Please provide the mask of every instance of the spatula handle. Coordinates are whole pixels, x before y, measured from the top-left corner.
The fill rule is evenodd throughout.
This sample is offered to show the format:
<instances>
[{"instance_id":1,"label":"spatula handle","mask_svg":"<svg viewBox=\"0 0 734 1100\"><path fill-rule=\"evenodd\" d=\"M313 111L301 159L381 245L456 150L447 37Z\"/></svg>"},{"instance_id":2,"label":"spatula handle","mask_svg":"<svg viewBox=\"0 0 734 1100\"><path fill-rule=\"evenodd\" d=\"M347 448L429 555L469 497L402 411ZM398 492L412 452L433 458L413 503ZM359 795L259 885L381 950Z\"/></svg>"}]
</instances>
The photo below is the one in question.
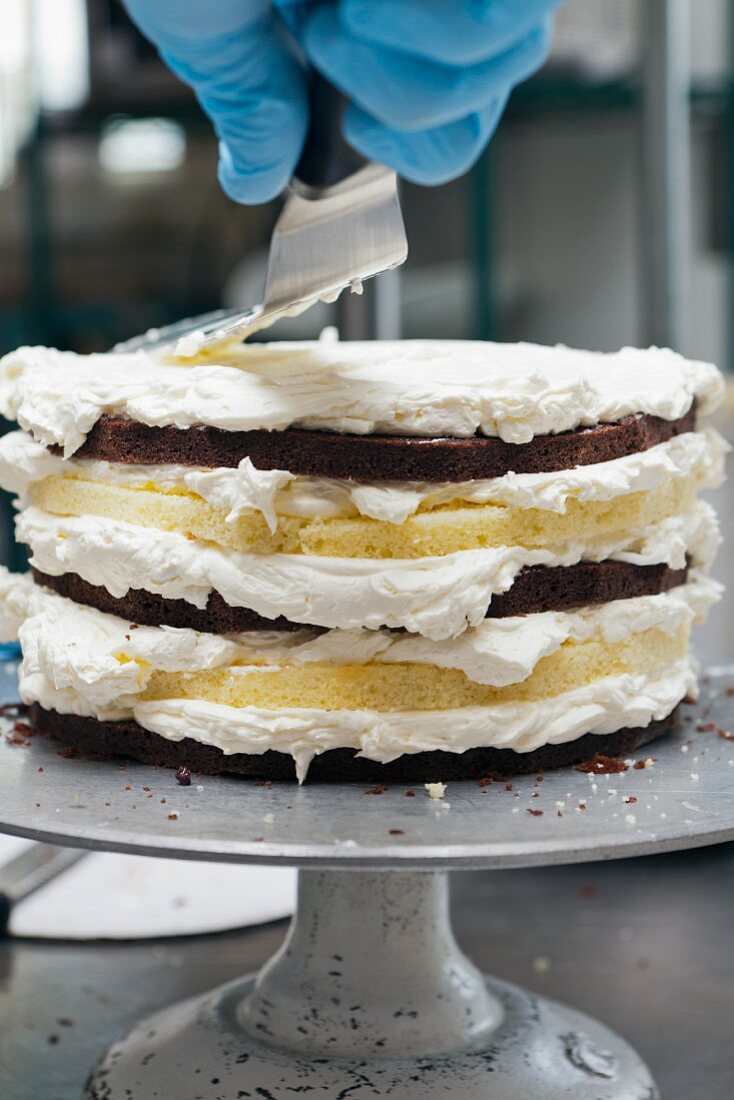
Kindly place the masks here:
<instances>
[{"instance_id":1,"label":"spatula handle","mask_svg":"<svg viewBox=\"0 0 734 1100\"><path fill-rule=\"evenodd\" d=\"M320 189L330 187L352 175L367 164L368 160L349 146L343 137L342 120L347 101L346 97L317 72L313 70L310 92L310 125L301 157L294 176L306 187Z\"/></svg>"}]
</instances>

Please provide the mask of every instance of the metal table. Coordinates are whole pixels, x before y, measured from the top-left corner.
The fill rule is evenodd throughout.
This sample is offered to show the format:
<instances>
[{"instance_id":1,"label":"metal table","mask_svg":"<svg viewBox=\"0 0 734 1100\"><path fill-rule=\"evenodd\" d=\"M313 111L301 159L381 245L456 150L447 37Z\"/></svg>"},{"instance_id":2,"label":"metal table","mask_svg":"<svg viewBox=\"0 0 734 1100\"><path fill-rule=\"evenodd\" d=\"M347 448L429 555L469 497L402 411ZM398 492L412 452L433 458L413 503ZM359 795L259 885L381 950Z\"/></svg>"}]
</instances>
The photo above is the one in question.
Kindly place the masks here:
<instances>
[{"instance_id":1,"label":"metal table","mask_svg":"<svg viewBox=\"0 0 734 1100\"><path fill-rule=\"evenodd\" d=\"M658 1095L645 1065L624 1041L589 1017L480 974L457 948L448 921L446 869L460 867L518 867L620 857L707 844L734 837L734 741L719 735L734 718L734 704L725 689L734 681L734 670L706 677L699 705L686 708L683 735L651 747L652 765L602 777L567 771L488 786L452 783L443 802L432 802L421 789L409 798L402 787L368 795L362 787L256 787L231 779L208 779L180 789L168 772L82 760L58 760L46 742L0 749L0 827L8 831L69 844L180 857L294 863L302 866L299 912L286 946L254 980L240 980L147 1019L111 1050L90 1082L88 1097L195 1098L266 1096L284 1100L297 1089L342 1096L492 1098L537 1095L633 1099ZM551 952L536 956L536 988L551 965Z\"/></svg>"}]
</instances>

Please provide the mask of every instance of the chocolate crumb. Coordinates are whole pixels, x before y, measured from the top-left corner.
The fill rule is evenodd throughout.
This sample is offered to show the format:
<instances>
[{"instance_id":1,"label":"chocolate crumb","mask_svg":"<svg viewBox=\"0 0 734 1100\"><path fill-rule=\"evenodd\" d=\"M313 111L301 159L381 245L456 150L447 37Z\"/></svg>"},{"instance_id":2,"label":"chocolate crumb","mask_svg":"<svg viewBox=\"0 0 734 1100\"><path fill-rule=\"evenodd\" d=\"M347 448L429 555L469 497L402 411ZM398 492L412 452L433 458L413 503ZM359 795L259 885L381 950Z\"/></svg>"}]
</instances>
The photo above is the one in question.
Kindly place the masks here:
<instances>
[{"instance_id":1,"label":"chocolate crumb","mask_svg":"<svg viewBox=\"0 0 734 1100\"><path fill-rule=\"evenodd\" d=\"M713 722L708 722L706 723L697 723L695 729L696 727L697 732L714 732L718 729L717 725Z\"/></svg>"},{"instance_id":2,"label":"chocolate crumb","mask_svg":"<svg viewBox=\"0 0 734 1100\"><path fill-rule=\"evenodd\" d=\"M407 789L405 792L405 796L408 797L415 797L416 794L415 790L411 789Z\"/></svg>"},{"instance_id":3,"label":"chocolate crumb","mask_svg":"<svg viewBox=\"0 0 734 1100\"><path fill-rule=\"evenodd\" d=\"M734 733L731 732L720 727L717 731L717 735L723 739L730 741L734 741Z\"/></svg>"},{"instance_id":4,"label":"chocolate crumb","mask_svg":"<svg viewBox=\"0 0 734 1100\"><path fill-rule=\"evenodd\" d=\"M510 791L514 790L513 789L513 785L510 781L505 784L505 790Z\"/></svg>"},{"instance_id":5,"label":"chocolate crumb","mask_svg":"<svg viewBox=\"0 0 734 1100\"><path fill-rule=\"evenodd\" d=\"M594 774L618 774L628 771L628 765L621 759L598 753L589 760L573 766L575 770L585 773Z\"/></svg>"},{"instance_id":6,"label":"chocolate crumb","mask_svg":"<svg viewBox=\"0 0 734 1100\"><path fill-rule=\"evenodd\" d=\"M531 815L536 817L538 816L542 816L544 812L543 810L528 808L527 813Z\"/></svg>"},{"instance_id":7,"label":"chocolate crumb","mask_svg":"<svg viewBox=\"0 0 734 1100\"><path fill-rule=\"evenodd\" d=\"M11 746L22 747L26 747L30 744L30 740L17 732L12 732L6 735L6 743Z\"/></svg>"},{"instance_id":8,"label":"chocolate crumb","mask_svg":"<svg viewBox=\"0 0 734 1100\"><path fill-rule=\"evenodd\" d=\"M370 795L381 795L387 791L387 786L382 784L378 784L373 787L365 790L363 794Z\"/></svg>"},{"instance_id":9,"label":"chocolate crumb","mask_svg":"<svg viewBox=\"0 0 734 1100\"><path fill-rule=\"evenodd\" d=\"M586 802L580 801L578 804L578 809L584 811L588 808Z\"/></svg>"},{"instance_id":10,"label":"chocolate crumb","mask_svg":"<svg viewBox=\"0 0 734 1100\"><path fill-rule=\"evenodd\" d=\"M688 694L682 699L682 704L688 706L695 705L697 701L692 695Z\"/></svg>"},{"instance_id":11,"label":"chocolate crumb","mask_svg":"<svg viewBox=\"0 0 734 1100\"><path fill-rule=\"evenodd\" d=\"M60 1039L59 1034L52 1034L48 1036L47 1042L51 1045L55 1045L59 1043Z\"/></svg>"},{"instance_id":12,"label":"chocolate crumb","mask_svg":"<svg viewBox=\"0 0 734 1100\"><path fill-rule=\"evenodd\" d=\"M44 768L41 766L39 766L37 770L39 773L43 773L44 772Z\"/></svg>"},{"instance_id":13,"label":"chocolate crumb","mask_svg":"<svg viewBox=\"0 0 734 1100\"><path fill-rule=\"evenodd\" d=\"M734 696L734 685L730 685L725 688L725 692L726 696L730 697Z\"/></svg>"},{"instance_id":14,"label":"chocolate crumb","mask_svg":"<svg viewBox=\"0 0 734 1100\"><path fill-rule=\"evenodd\" d=\"M178 820L178 816L179 816L177 812L172 812L168 814L168 819L171 820Z\"/></svg>"},{"instance_id":15,"label":"chocolate crumb","mask_svg":"<svg viewBox=\"0 0 734 1100\"><path fill-rule=\"evenodd\" d=\"M631 795L627 797L624 800L626 804L633 804L637 803L638 800L636 796Z\"/></svg>"},{"instance_id":16,"label":"chocolate crumb","mask_svg":"<svg viewBox=\"0 0 734 1100\"><path fill-rule=\"evenodd\" d=\"M182 786L187 786L191 785L191 773L190 768L185 765L180 765L175 774L175 778L177 783Z\"/></svg>"},{"instance_id":17,"label":"chocolate crumb","mask_svg":"<svg viewBox=\"0 0 734 1100\"><path fill-rule=\"evenodd\" d=\"M404 835L404 830L395 828L389 830L389 834L392 835Z\"/></svg>"},{"instance_id":18,"label":"chocolate crumb","mask_svg":"<svg viewBox=\"0 0 734 1100\"><path fill-rule=\"evenodd\" d=\"M494 781L494 777L490 776L479 778L476 782L477 787L484 788L490 786Z\"/></svg>"},{"instance_id":19,"label":"chocolate crumb","mask_svg":"<svg viewBox=\"0 0 734 1100\"><path fill-rule=\"evenodd\" d=\"M71 746L67 746L62 749L57 751L57 755L63 758L68 759L76 758L77 754L76 749Z\"/></svg>"}]
</instances>

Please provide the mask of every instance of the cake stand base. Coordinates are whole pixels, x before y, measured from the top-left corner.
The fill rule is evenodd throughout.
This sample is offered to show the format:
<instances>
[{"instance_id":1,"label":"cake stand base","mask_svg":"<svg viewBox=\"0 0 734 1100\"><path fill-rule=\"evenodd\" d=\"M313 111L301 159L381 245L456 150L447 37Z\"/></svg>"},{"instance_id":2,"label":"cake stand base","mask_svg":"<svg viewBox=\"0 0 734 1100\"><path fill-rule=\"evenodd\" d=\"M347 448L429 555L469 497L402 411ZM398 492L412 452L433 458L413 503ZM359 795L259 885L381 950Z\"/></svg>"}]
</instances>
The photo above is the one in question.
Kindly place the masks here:
<instances>
[{"instance_id":1,"label":"cake stand base","mask_svg":"<svg viewBox=\"0 0 734 1100\"><path fill-rule=\"evenodd\" d=\"M481 974L459 950L450 927L447 874L439 872L300 871L298 909L285 944L256 978L244 979L165 1010L137 1025L129 1035L112 1047L90 1078L86 1100L149 1100L175 1096L177 1100L287 1100L301 1094L348 1100L389 1097L393 1100L430 1100L451 1095L452 1100L583 1100L655 1100L659 1095L645 1064L622 1039L590 1017Z\"/></svg>"}]
</instances>

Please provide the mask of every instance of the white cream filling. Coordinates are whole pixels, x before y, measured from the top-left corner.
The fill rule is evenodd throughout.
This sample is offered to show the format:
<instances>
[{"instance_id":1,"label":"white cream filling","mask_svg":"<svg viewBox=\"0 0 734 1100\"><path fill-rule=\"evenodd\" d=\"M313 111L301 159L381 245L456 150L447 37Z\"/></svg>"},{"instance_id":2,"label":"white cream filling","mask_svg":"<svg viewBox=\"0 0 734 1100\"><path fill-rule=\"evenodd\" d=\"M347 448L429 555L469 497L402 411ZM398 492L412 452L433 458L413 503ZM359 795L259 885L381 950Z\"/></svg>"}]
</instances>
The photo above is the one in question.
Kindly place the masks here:
<instances>
[{"instance_id":1,"label":"white cream filling","mask_svg":"<svg viewBox=\"0 0 734 1100\"><path fill-rule=\"evenodd\" d=\"M440 643L418 636L379 631L279 632L255 632L220 637L183 628L139 626L133 630L125 620L76 603L34 583L29 575L17 576L0 569L0 638L21 637L25 673L38 673L60 690L70 688L99 712L124 714L156 672L191 672L228 666L276 668L316 663L323 664L412 663L459 670L475 683L501 687L527 680L540 660L556 652L567 642L581 644L593 638L619 643L638 632L656 629L669 634L703 620L711 605L721 596L721 585L698 573L689 582L666 593L627 599L567 612L549 612L485 621L456 638Z\"/></svg>"},{"instance_id":2,"label":"white cream filling","mask_svg":"<svg viewBox=\"0 0 734 1100\"><path fill-rule=\"evenodd\" d=\"M470 436L478 432L520 444L536 436L617 420L629 414L648 413L670 420L683 416L695 398L703 415L715 408L724 397L723 376L710 364L687 361L670 350L625 348L612 355L555 347L458 341L403 341L242 345L194 362L156 358L145 353L80 355L36 347L23 347L0 360L0 411L45 444L61 444L67 458L80 447L94 423L104 414L121 415L148 425L213 425L225 430L282 429L293 426L360 434L376 432L424 436Z\"/></svg>"},{"instance_id":3,"label":"white cream filling","mask_svg":"<svg viewBox=\"0 0 734 1100\"><path fill-rule=\"evenodd\" d=\"M247 457L235 468L200 469L174 465L137 465L78 459L63 460L23 431L10 433L0 439L0 486L24 497L31 484L51 475L90 479L140 487L152 483L164 489L188 489L225 513L231 521L246 513L261 511L272 532L277 528L278 515L324 518L363 515L400 525L423 505L438 506L460 501L565 512L569 500L604 502L629 493L653 490L666 481L694 476L703 487L714 487L722 481L728 444L713 428L686 433L646 450L605 462L548 473L528 474L509 473L499 478L458 483L360 483L337 479L295 476L286 471L256 469Z\"/></svg>"},{"instance_id":4,"label":"white cream filling","mask_svg":"<svg viewBox=\"0 0 734 1100\"><path fill-rule=\"evenodd\" d=\"M236 708L204 701L181 699L133 703L129 714L140 726L174 742L188 737L228 754L277 751L294 757L298 779L303 782L313 757L334 748L354 748L363 757L386 763L408 753L438 750L460 753L474 747L496 747L525 753L544 745L566 743L589 733L606 734L625 727L640 728L667 716L684 696L696 692L696 665L689 657L673 664L660 675L628 674L603 678L582 687L544 700L437 711L390 712L296 709L273 711L257 708ZM21 698L64 713L97 716L84 699L70 689L57 689L38 673L20 673Z\"/></svg>"},{"instance_id":5,"label":"white cream filling","mask_svg":"<svg viewBox=\"0 0 734 1100\"><path fill-rule=\"evenodd\" d=\"M16 517L17 538L31 547L33 565L46 574L76 573L89 583L106 587L114 597L122 597L131 589L143 589L171 599L183 599L202 609L212 591L218 592L230 606L247 607L272 620L282 615L292 622L342 629L400 627L434 640L448 639L483 621L491 595L507 591L522 568L529 565L571 565L581 561L621 560L640 565L664 563L681 570L689 555L696 567L708 568L721 542L716 516L708 504L699 502L688 512L616 537L605 536L536 549L514 546L456 552L445 556L416 559L354 559L282 554L254 555L189 540L184 535L93 516L59 517L32 506Z\"/></svg>"}]
</instances>

